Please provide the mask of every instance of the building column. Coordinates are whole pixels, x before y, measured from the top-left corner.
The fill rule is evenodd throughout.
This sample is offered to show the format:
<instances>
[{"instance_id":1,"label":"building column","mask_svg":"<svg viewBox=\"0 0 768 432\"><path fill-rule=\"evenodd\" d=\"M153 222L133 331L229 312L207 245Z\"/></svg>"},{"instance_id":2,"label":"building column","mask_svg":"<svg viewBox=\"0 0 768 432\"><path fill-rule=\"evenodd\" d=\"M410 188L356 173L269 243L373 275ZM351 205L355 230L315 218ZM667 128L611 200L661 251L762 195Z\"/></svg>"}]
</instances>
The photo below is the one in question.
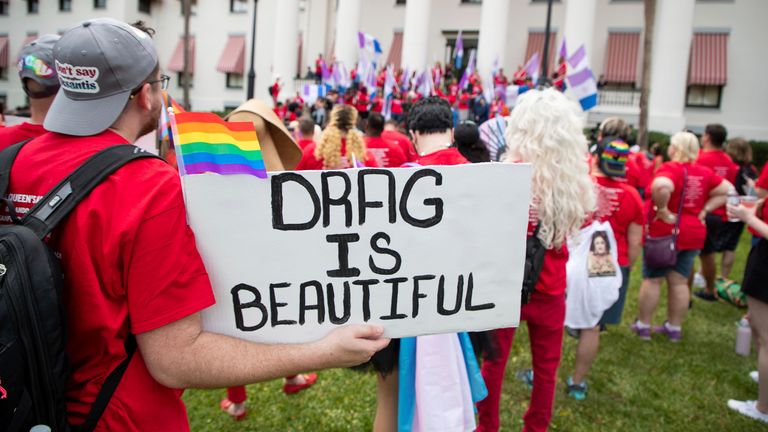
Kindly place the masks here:
<instances>
[{"instance_id":1,"label":"building column","mask_svg":"<svg viewBox=\"0 0 768 432\"><path fill-rule=\"evenodd\" d=\"M319 53L325 55L328 42L327 39L327 26L328 0L307 0L305 13L307 18L304 33L304 53L303 53L306 71L306 66L310 66L314 72L315 62Z\"/></svg>"},{"instance_id":2,"label":"building column","mask_svg":"<svg viewBox=\"0 0 768 432\"><path fill-rule=\"evenodd\" d=\"M336 15L336 22L334 55L337 61L344 63L349 71L354 68L358 58L359 45L357 34L359 30L360 6L361 0L338 0L338 7Z\"/></svg>"},{"instance_id":3,"label":"building column","mask_svg":"<svg viewBox=\"0 0 768 432\"><path fill-rule=\"evenodd\" d=\"M565 14L563 35L558 35L559 44L555 45L555 49L559 50L563 37L565 37L569 56L583 44L588 57L593 57L593 48L594 30L597 0L570 0L565 2ZM556 69L557 65L550 65L550 71ZM558 57L556 54L555 58L557 62Z\"/></svg>"},{"instance_id":4,"label":"building column","mask_svg":"<svg viewBox=\"0 0 768 432\"><path fill-rule=\"evenodd\" d=\"M295 94L294 85L294 80L297 68L298 52L298 25L299 17L298 0L280 0L276 2L276 13L274 17L275 23L274 34L269 37L273 45L273 58L274 76L280 76L283 82L283 88L279 96L280 100Z\"/></svg>"},{"instance_id":5,"label":"building column","mask_svg":"<svg viewBox=\"0 0 768 432\"><path fill-rule=\"evenodd\" d=\"M429 30L431 4L431 0L415 0L406 2L404 33L403 40L402 67L412 71L424 71L427 67L427 54Z\"/></svg>"},{"instance_id":6,"label":"building column","mask_svg":"<svg viewBox=\"0 0 768 432\"><path fill-rule=\"evenodd\" d=\"M655 23L652 46L652 59L649 95L649 129L670 133L680 131L685 125L684 111L686 94L689 57L692 38L695 0L679 0L675 1L657 1Z\"/></svg>"},{"instance_id":7,"label":"building column","mask_svg":"<svg viewBox=\"0 0 768 432\"><path fill-rule=\"evenodd\" d=\"M504 56L506 49L508 18L509 4L509 0L484 0L482 4L477 59L477 66L482 78L486 78L491 76L494 61L498 58L500 68L504 63Z\"/></svg>"}]
</instances>

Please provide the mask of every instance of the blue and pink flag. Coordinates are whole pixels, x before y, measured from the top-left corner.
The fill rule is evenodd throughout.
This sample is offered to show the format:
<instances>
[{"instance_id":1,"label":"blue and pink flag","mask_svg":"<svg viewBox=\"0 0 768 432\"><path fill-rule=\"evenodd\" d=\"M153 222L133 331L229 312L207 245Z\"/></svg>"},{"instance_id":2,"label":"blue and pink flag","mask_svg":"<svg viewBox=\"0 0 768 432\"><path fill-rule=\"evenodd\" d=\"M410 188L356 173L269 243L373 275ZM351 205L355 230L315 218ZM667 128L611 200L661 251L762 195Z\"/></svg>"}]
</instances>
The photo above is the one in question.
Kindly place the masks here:
<instances>
[{"instance_id":1,"label":"blue and pink flag","mask_svg":"<svg viewBox=\"0 0 768 432\"><path fill-rule=\"evenodd\" d=\"M538 52L534 52L530 59L525 63L524 69L533 82L536 83L538 80L540 68L541 61L540 56Z\"/></svg>"},{"instance_id":2,"label":"blue and pink flag","mask_svg":"<svg viewBox=\"0 0 768 432\"><path fill-rule=\"evenodd\" d=\"M583 44L568 60L570 66L569 73L566 78L572 94L578 99L584 112L596 106L598 102L597 82L591 70L584 46Z\"/></svg>"},{"instance_id":3,"label":"blue and pink flag","mask_svg":"<svg viewBox=\"0 0 768 432\"><path fill-rule=\"evenodd\" d=\"M366 51L375 55L381 55L382 51L379 41L372 35L362 32L358 32L358 43L360 50Z\"/></svg>"}]
</instances>

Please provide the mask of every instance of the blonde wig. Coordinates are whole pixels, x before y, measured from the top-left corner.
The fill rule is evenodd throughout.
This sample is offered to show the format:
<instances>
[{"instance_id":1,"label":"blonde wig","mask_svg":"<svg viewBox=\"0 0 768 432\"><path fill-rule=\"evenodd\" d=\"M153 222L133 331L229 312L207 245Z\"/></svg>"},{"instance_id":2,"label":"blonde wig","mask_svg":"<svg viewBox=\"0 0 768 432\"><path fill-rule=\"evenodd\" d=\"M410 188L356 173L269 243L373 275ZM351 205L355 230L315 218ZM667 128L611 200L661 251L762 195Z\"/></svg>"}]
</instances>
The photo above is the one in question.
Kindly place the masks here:
<instances>
[{"instance_id":1,"label":"blonde wig","mask_svg":"<svg viewBox=\"0 0 768 432\"><path fill-rule=\"evenodd\" d=\"M366 147L362 134L354 129L357 122L357 110L347 105L336 105L331 112L329 123L323 132L314 154L317 159L322 160L324 169L339 169L352 167L352 156L361 162L365 159ZM342 140L346 136L346 153L342 155Z\"/></svg>"},{"instance_id":2,"label":"blonde wig","mask_svg":"<svg viewBox=\"0 0 768 432\"><path fill-rule=\"evenodd\" d=\"M685 163L686 162L694 162L697 158L700 148L698 138L693 133L687 132L678 132L671 137L670 142L670 146L673 150L670 154L670 159L674 161Z\"/></svg>"},{"instance_id":3,"label":"blonde wig","mask_svg":"<svg viewBox=\"0 0 768 432\"><path fill-rule=\"evenodd\" d=\"M537 215L540 225L538 237L547 248L558 248L565 244L568 236L576 233L582 225L587 215L595 210L596 196L587 161L587 141L583 132L583 122L580 108L559 91L552 89L540 90L531 90L521 95L509 118L506 138L508 149L503 158L504 163L527 162L533 164L532 191L532 208Z\"/></svg>"}]
</instances>

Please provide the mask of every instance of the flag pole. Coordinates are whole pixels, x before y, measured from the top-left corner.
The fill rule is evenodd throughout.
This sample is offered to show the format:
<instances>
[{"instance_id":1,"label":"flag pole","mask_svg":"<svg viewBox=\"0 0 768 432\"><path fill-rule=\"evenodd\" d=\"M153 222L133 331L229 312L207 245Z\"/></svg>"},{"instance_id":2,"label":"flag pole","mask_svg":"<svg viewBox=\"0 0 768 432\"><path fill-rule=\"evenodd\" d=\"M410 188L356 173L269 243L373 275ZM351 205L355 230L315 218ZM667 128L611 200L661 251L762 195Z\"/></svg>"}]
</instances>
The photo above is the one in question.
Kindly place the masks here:
<instances>
[{"instance_id":1,"label":"flag pole","mask_svg":"<svg viewBox=\"0 0 768 432\"><path fill-rule=\"evenodd\" d=\"M545 30L545 35L543 52L542 67L540 76L537 85L541 87L549 85L549 75L548 71L549 61L549 48L551 33L550 35L551 27L551 20L553 0L548 0L546 25Z\"/></svg>"},{"instance_id":2,"label":"flag pole","mask_svg":"<svg viewBox=\"0 0 768 432\"><path fill-rule=\"evenodd\" d=\"M254 59L256 36L256 30L257 8L258 0L254 0L254 7L252 23L252 36L250 56L250 67L248 72L247 93L247 100L253 99L254 97L255 78Z\"/></svg>"}]
</instances>

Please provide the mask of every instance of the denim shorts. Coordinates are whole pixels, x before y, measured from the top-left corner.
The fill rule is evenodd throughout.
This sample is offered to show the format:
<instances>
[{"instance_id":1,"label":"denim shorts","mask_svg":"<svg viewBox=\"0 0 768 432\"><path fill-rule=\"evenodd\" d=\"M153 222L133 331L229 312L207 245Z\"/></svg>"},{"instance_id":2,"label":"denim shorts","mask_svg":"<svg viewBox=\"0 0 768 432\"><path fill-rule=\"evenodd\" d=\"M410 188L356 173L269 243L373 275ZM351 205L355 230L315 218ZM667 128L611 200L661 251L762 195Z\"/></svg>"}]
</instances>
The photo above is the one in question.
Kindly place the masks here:
<instances>
[{"instance_id":1,"label":"denim shorts","mask_svg":"<svg viewBox=\"0 0 768 432\"><path fill-rule=\"evenodd\" d=\"M698 255L700 251L698 250L682 250L677 252L677 262L672 266L661 268L651 268L647 267L644 256L643 259L643 266L642 270L643 274L643 278L647 279L652 278L659 278L666 277L669 271L674 271L687 278L691 275L694 267L695 259Z\"/></svg>"}]
</instances>

